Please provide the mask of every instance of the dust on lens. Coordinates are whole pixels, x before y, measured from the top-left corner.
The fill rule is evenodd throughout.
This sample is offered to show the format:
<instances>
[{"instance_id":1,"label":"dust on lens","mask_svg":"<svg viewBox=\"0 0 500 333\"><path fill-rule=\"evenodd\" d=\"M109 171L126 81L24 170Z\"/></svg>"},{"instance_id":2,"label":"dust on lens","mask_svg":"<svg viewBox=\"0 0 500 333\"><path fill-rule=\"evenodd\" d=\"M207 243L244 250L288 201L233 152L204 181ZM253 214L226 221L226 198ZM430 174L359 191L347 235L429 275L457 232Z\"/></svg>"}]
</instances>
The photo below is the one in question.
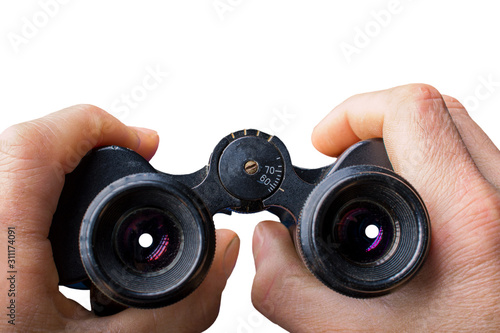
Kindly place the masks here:
<instances>
[{"instance_id":1,"label":"dust on lens","mask_svg":"<svg viewBox=\"0 0 500 333\"><path fill-rule=\"evenodd\" d=\"M167 211L162 210L155 208L141 208L132 210L123 215L116 227L113 237L116 253L124 264L131 269L140 273L150 273L162 271L172 265L180 255L182 248L183 234L178 222L174 216Z\"/></svg>"}]
</instances>

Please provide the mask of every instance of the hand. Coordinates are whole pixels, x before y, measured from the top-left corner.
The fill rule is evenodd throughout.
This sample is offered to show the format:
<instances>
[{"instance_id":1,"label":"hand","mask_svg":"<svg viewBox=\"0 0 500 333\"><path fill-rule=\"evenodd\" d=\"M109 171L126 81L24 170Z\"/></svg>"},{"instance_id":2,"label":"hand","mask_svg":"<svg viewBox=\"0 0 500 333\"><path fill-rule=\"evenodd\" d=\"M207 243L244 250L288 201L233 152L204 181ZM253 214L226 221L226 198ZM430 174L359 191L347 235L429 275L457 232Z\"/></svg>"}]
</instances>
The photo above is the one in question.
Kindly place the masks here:
<instances>
[{"instance_id":1,"label":"hand","mask_svg":"<svg viewBox=\"0 0 500 333\"><path fill-rule=\"evenodd\" d=\"M11 127L0 135L0 222L3 231L2 248L7 249L7 230L10 225L16 228L15 297L16 312L15 326L8 324L5 306L0 324L0 331L63 330L85 332L113 332L117 331L136 332L199 332L209 327L217 318L221 294L227 280L233 269L238 254L239 240L233 231L217 230L217 251L210 272L200 287L192 294L183 300L169 307L151 310L129 309L109 317L99 318L75 302L64 297L58 290L58 276L52 255L51 245L48 236L51 223L64 183L64 175L72 171L87 152L95 146L118 145L133 149L147 159L151 158L157 149L159 140L157 134L150 130L127 127L105 112L93 106L74 106L40 119ZM2 276L1 295L7 295L11 284ZM3 269L7 266L6 252L0 264ZM4 301L3 306L9 305Z\"/></svg>"},{"instance_id":2,"label":"hand","mask_svg":"<svg viewBox=\"0 0 500 333\"><path fill-rule=\"evenodd\" d=\"M500 327L500 195L500 152L487 136L469 116L463 106L455 99L442 95L433 87L417 84L351 97L332 111L314 130L312 140L318 150L330 156L337 156L349 146L362 139L383 137L388 154L396 172L412 183L427 205L432 225L432 237L430 253L421 270L413 280L391 294L376 299L357 299L346 297L328 289L309 273L297 255L288 232L280 223L262 222L255 230L253 245L256 268L252 297L255 307L274 322L291 332L372 331L455 331L459 330L494 331Z\"/></svg>"}]
</instances>

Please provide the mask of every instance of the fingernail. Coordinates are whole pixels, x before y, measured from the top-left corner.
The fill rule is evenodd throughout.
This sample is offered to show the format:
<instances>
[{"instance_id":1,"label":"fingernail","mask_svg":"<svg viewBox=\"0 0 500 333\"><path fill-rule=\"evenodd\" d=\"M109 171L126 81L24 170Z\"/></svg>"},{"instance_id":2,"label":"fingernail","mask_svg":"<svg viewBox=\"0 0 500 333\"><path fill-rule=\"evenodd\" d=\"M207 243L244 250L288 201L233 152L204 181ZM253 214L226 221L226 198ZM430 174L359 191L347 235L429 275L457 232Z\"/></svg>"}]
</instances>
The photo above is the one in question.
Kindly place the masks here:
<instances>
[{"instance_id":1,"label":"fingernail","mask_svg":"<svg viewBox=\"0 0 500 333\"><path fill-rule=\"evenodd\" d=\"M139 135L143 135L146 136L150 138L154 138L158 136L158 133L155 131L151 129L139 127L130 127L133 128Z\"/></svg>"},{"instance_id":2,"label":"fingernail","mask_svg":"<svg viewBox=\"0 0 500 333\"><path fill-rule=\"evenodd\" d=\"M140 152L143 157L149 161L155 154L158 147L159 139L158 133L155 131L150 129L138 127L131 127L136 133L139 141L136 148L135 147L136 151Z\"/></svg>"},{"instance_id":3,"label":"fingernail","mask_svg":"<svg viewBox=\"0 0 500 333\"><path fill-rule=\"evenodd\" d=\"M238 255L240 243L239 237L235 236L230 242L226 249L224 256L223 263L223 269L227 280L228 277L229 278L233 271L235 266Z\"/></svg>"}]
</instances>

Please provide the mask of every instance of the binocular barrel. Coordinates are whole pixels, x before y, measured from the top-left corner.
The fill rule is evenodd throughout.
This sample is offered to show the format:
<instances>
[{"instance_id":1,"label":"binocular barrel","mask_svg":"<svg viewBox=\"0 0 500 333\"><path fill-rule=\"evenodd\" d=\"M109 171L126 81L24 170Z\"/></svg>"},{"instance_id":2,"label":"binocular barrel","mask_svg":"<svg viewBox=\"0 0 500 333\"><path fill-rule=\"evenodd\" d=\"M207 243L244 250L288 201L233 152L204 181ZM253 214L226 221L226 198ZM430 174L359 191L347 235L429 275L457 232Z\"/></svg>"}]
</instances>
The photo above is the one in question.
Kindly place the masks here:
<instances>
[{"instance_id":1,"label":"binocular barrel","mask_svg":"<svg viewBox=\"0 0 500 333\"><path fill-rule=\"evenodd\" d=\"M226 135L215 148L207 166L192 174L172 175L159 172L138 154L126 148L111 146L95 149L85 156L77 168L67 177L49 235L61 284L71 286L82 283L91 289L93 310L100 315L110 314L127 307L150 308L165 306L183 299L199 286L208 272L215 253L215 230L212 218L217 213L271 211L290 230L298 253L313 275L331 289L351 297L372 297L388 293L414 276L425 259L430 244L430 223L424 203L416 191L406 180L394 173L381 139L372 139L357 143L344 152L333 164L317 169L304 169L293 166L287 149L278 138L256 130L244 130Z\"/></svg>"}]
</instances>

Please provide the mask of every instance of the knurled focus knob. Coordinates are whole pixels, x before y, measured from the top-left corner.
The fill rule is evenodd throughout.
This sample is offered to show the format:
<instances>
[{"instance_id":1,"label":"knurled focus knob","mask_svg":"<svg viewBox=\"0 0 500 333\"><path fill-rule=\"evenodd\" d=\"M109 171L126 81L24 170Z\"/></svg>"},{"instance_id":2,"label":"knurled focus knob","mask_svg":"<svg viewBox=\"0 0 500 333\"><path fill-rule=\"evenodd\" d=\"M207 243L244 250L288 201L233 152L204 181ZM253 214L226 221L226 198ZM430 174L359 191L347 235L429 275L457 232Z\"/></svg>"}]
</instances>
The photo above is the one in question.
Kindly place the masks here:
<instances>
[{"instance_id":1,"label":"knurled focus knob","mask_svg":"<svg viewBox=\"0 0 500 333\"><path fill-rule=\"evenodd\" d=\"M243 200L257 200L266 198L275 192L279 187L283 178L284 171L283 158L279 150L272 142L273 137L261 132L242 131L232 134L234 140L230 142L223 152L220 158L218 170L220 179L225 188L233 195Z\"/></svg>"}]
</instances>

